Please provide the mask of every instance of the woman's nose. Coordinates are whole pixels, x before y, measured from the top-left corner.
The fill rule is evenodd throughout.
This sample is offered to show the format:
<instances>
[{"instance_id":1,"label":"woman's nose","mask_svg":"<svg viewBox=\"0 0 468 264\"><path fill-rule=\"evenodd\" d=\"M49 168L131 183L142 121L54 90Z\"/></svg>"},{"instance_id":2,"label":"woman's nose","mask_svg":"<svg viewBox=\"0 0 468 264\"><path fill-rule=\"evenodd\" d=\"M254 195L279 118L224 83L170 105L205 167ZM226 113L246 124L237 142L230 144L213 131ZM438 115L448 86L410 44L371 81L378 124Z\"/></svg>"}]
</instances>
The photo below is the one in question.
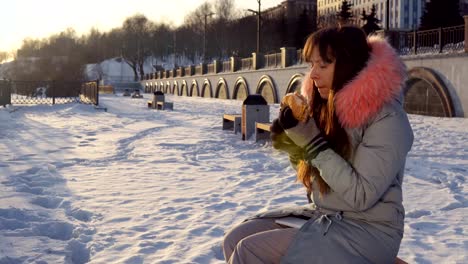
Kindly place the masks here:
<instances>
[{"instance_id":1,"label":"woman's nose","mask_svg":"<svg viewBox=\"0 0 468 264\"><path fill-rule=\"evenodd\" d=\"M312 69L310 71L309 77L313 80L314 80L318 79L318 75L316 70L314 70L313 66Z\"/></svg>"}]
</instances>

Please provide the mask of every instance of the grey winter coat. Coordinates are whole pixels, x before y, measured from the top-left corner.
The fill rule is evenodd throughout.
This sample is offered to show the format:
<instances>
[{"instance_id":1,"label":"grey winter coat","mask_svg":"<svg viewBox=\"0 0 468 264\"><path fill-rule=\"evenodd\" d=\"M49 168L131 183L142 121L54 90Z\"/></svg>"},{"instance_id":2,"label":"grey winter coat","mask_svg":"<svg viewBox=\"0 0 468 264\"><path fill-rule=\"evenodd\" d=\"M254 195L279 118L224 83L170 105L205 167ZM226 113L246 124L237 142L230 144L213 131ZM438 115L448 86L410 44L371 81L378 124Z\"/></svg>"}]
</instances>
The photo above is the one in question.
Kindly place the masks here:
<instances>
[{"instance_id":1,"label":"grey winter coat","mask_svg":"<svg viewBox=\"0 0 468 264\"><path fill-rule=\"evenodd\" d=\"M338 92L335 99L336 112L350 139L353 151L349 160L345 160L331 149L324 150L310 162L321 171L321 176L331 188L331 192L320 198L318 192L314 192L311 205L283 208L259 214L256 217L276 217L288 215L305 215L312 218L301 228L281 263L394 263L403 236L404 216L404 208L402 202L402 184L406 157L413 143L413 133L402 104L402 87L405 80L405 68L398 56L384 39L374 37L369 39L372 51L368 64L355 79ZM308 88L303 88L303 93L308 93ZM314 182L314 190L319 190Z\"/></svg>"}]
</instances>

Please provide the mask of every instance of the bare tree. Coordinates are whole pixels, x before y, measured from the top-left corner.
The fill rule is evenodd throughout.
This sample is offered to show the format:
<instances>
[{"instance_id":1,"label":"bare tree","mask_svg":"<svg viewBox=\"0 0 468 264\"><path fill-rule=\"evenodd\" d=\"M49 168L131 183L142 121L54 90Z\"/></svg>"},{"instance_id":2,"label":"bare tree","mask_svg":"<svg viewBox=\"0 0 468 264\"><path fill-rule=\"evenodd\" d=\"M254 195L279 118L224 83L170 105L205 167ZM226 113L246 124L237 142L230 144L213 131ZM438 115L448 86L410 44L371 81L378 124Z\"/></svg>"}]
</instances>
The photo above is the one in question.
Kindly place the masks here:
<instances>
[{"instance_id":1,"label":"bare tree","mask_svg":"<svg viewBox=\"0 0 468 264\"><path fill-rule=\"evenodd\" d=\"M209 34L210 26L212 19L208 19L214 14L212 6L209 2L205 1L193 11L186 16L184 20L184 24L197 35L199 40L198 45L195 46L195 54L202 54L204 47L204 38Z\"/></svg>"},{"instance_id":2,"label":"bare tree","mask_svg":"<svg viewBox=\"0 0 468 264\"><path fill-rule=\"evenodd\" d=\"M238 15L238 13L235 8L234 4L234 0L216 0L214 4L214 12L216 13L219 20L228 21L235 19Z\"/></svg>"},{"instance_id":3,"label":"bare tree","mask_svg":"<svg viewBox=\"0 0 468 264\"><path fill-rule=\"evenodd\" d=\"M122 55L128 65L133 69L134 73L134 80L138 81L138 76L144 76L143 66L145 59L150 53L149 47L143 42L149 37L152 24L143 14L137 14L133 16L128 18L124 21L121 33L122 41Z\"/></svg>"},{"instance_id":4,"label":"bare tree","mask_svg":"<svg viewBox=\"0 0 468 264\"><path fill-rule=\"evenodd\" d=\"M233 47L230 37L230 33L229 28L234 19L238 18L240 15L240 11L236 10L234 4L234 0L216 0L214 4L214 11L216 15L216 18L212 25L212 29L210 32L208 46L208 54L212 56L219 57L227 57L232 53Z\"/></svg>"}]
</instances>

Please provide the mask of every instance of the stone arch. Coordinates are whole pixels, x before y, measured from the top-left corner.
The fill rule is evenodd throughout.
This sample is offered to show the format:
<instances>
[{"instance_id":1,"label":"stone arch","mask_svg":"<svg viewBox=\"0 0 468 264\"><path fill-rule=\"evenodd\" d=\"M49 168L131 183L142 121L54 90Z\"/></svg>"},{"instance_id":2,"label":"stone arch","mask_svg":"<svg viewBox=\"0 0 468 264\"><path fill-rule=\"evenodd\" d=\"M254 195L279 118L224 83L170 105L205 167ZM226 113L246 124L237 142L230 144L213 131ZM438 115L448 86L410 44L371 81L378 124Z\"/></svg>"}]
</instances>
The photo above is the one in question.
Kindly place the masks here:
<instances>
[{"instance_id":1,"label":"stone arch","mask_svg":"<svg viewBox=\"0 0 468 264\"><path fill-rule=\"evenodd\" d=\"M425 67L415 67L408 71L408 79L404 91L405 96L404 105L405 109L408 113L415 114L446 117L454 117L455 115L454 107L452 99L446 85L437 72L432 69Z\"/></svg>"},{"instance_id":2,"label":"stone arch","mask_svg":"<svg viewBox=\"0 0 468 264\"><path fill-rule=\"evenodd\" d=\"M181 95L181 96L187 93L187 88L188 90L187 85L187 83L184 79L182 82L181 89L179 95Z\"/></svg>"},{"instance_id":3,"label":"stone arch","mask_svg":"<svg viewBox=\"0 0 468 264\"><path fill-rule=\"evenodd\" d=\"M145 84L145 91L146 93L150 91L151 91L151 83L150 85L147 81Z\"/></svg>"},{"instance_id":4,"label":"stone arch","mask_svg":"<svg viewBox=\"0 0 468 264\"><path fill-rule=\"evenodd\" d=\"M199 96L200 92L199 94L198 82L195 80L193 80L191 85L190 94L189 92L188 96Z\"/></svg>"},{"instance_id":5,"label":"stone arch","mask_svg":"<svg viewBox=\"0 0 468 264\"><path fill-rule=\"evenodd\" d=\"M238 100L242 100L246 99L249 94L249 91L247 83L244 77L240 76L241 77L238 77L235 83L234 90L232 98Z\"/></svg>"},{"instance_id":6,"label":"stone arch","mask_svg":"<svg viewBox=\"0 0 468 264\"><path fill-rule=\"evenodd\" d=\"M189 90L187 83L184 84L186 85L184 85L182 90L181 91L180 95L183 96L188 96L188 88Z\"/></svg>"},{"instance_id":7,"label":"stone arch","mask_svg":"<svg viewBox=\"0 0 468 264\"><path fill-rule=\"evenodd\" d=\"M301 92L301 86L303 77L304 79L304 74L300 73L296 73L298 74L294 74L290 79L287 86L286 93L292 93L296 91Z\"/></svg>"},{"instance_id":8,"label":"stone arch","mask_svg":"<svg viewBox=\"0 0 468 264\"><path fill-rule=\"evenodd\" d=\"M171 86L169 81L167 81L165 86L165 90L169 92L167 93L169 93L173 94L174 92L175 91L171 89Z\"/></svg>"},{"instance_id":9,"label":"stone arch","mask_svg":"<svg viewBox=\"0 0 468 264\"><path fill-rule=\"evenodd\" d=\"M202 90L201 97L210 98L214 97L211 95L213 94L212 91L211 82L207 79L205 79L203 85Z\"/></svg>"},{"instance_id":10,"label":"stone arch","mask_svg":"<svg viewBox=\"0 0 468 264\"><path fill-rule=\"evenodd\" d=\"M215 98L224 99L228 99L230 98L229 93L228 86L225 79L224 78L220 78L216 87L216 89Z\"/></svg>"},{"instance_id":11,"label":"stone arch","mask_svg":"<svg viewBox=\"0 0 468 264\"><path fill-rule=\"evenodd\" d=\"M263 75L258 83L256 90L256 94L260 94L266 100L268 104L273 104L278 102L278 98L276 88L271 77L267 75Z\"/></svg>"},{"instance_id":12,"label":"stone arch","mask_svg":"<svg viewBox=\"0 0 468 264\"><path fill-rule=\"evenodd\" d=\"M179 86L177 81L174 81L173 84L172 91L173 89L173 94L178 95L179 95Z\"/></svg>"}]
</instances>

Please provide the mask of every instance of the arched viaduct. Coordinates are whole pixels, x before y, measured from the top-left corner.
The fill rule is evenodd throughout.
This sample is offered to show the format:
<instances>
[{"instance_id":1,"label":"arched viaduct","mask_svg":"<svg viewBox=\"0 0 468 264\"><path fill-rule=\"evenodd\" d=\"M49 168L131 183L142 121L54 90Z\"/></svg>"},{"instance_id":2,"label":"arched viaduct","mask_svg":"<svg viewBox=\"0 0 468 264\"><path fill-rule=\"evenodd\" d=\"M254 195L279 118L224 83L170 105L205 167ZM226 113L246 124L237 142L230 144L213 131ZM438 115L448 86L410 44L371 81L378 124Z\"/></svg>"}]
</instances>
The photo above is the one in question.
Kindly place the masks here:
<instances>
[{"instance_id":1,"label":"arched viaduct","mask_svg":"<svg viewBox=\"0 0 468 264\"><path fill-rule=\"evenodd\" d=\"M142 82L145 92L161 91L165 93L183 96L194 96L227 99L244 100L248 94L260 94L271 104L280 102L281 98L287 93L300 89L301 80L308 70L308 66L304 63L282 68L269 68L254 70L242 70L234 72L223 72L208 74L174 77L143 80ZM468 115L468 53L447 55L437 55L421 57L402 57L408 69L408 78L405 90L405 108L410 113L436 116L453 117L464 117Z\"/></svg>"},{"instance_id":2,"label":"arched viaduct","mask_svg":"<svg viewBox=\"0 0 468 264\"><path fill-rule=\"evenodd\" d=\"M300 61L300 50L289 48L281 48L281 52L276 54L260 55L253 53L251 58L240 59L231 57L229 61L215 61L211 64L203 64L148 74L142 84L146 92L162 91L166 93L182 96L195 96L215 98L243 100L250 94L261 94L269 104L278 103L286 93L292 92L300 88L301 81L308 71L308 65ZM450 52L442 52L444 46L439 42L440 51L430 54L422 54L401 56L408 69L408 77L404 91L405 95L405 108L409 113L445 117L468 117L468 16L465 16L465 25L460 27L457 32L464 36L465 41L455 44L460 46ZM421 50L421 47L402 47L408 50ZM444 28L433 32L443 32ZM437 43L433 46L437 47Z\"/></svg>"}]
</instances>

